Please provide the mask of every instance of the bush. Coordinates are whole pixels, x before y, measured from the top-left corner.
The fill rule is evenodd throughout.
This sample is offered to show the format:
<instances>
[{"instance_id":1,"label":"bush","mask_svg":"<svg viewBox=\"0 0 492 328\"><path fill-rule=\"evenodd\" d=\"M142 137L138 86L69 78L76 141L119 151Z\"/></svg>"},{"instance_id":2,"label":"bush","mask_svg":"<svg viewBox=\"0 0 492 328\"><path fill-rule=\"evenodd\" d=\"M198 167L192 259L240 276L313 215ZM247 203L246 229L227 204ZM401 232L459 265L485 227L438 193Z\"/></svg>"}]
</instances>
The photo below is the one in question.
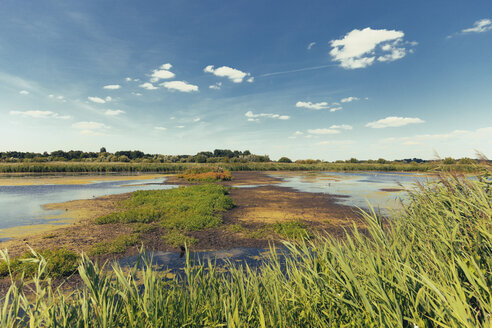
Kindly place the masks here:
<instances>
[{"instance_id":1,"label":"bush","mask_svg":"<svg viewBox=\"0 0 492 328\"><path fill-rule=\"evenodd\" d=\"M190 236L187 236L183 233L178 230L174 229L171 229L166 235L162 236L162 238L166 243L175 247L178 247L187 245L189 246L194 245L199 241L195 238Z\"/></svg>"},{"instance_id":2,"label":"bush","mask_svg":"<svg viewBox=\"0 0 492 328\"><path fill-rule=\"evenodd\" d=\"M128 248L137 244L140 240L140 234L135 233L133 234L125 235L121 235L117 237L111 241L106 241L93 244L87 253L91 256L95 256L107 254L117 254L125 252Z\"/></svg>"},{"instance_id":3,"label":"bush","mask_svg":"<svg viewBox=\"0 0 492 328\"><path fill-rule=\"evenodd\" d=\"M280 163L292 163L292 160L286 157L282 157L277 161Z\"/></svg>"}]
</instances>

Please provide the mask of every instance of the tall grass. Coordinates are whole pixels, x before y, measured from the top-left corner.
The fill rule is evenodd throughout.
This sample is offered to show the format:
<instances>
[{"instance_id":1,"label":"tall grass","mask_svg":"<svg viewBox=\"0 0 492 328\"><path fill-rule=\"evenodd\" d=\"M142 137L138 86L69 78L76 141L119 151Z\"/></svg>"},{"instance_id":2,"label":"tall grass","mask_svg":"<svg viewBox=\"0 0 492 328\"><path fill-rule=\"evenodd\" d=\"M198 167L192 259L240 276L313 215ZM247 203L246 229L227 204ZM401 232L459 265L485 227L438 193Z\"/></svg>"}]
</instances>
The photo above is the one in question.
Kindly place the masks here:
<instances>
[{"instance_id":1,"label":"tall grass","mask_svg":"<svg viewBox=\"0 0 492 328\"><path fill-rule=\"evenodd\" d=\"M438 162L424 163L390 163L386 164L372 163L318 163L310 164L288 163L269 162L267 163L220 163L220 166L229 171L344 171L373 171L394 172L398 171L407 172L430 172L434 171L445 172L449 171L466 172L477 172L483 169L482 165L470 164L452 164L446 165ZM115 173L122 172L131 173L144 172L167 173L176 173L183 172L189 169L201 167L211 168L216 167L219 163L200 164L188 163L94 163L68 162L47 162L45 163L0 163L0 173L104 173L111 172Z\"/></svg>"},{"instance_id":2,"label":"tall grass","mask_svg":"<svg viewBox=\"0 0 492 328\"><path fill-rule=\"evenodd\" d=\"M31 326L37 327L341 327L490 327L492 308L492 225L492 186L487 180L473 181L448 176L438 181L419 186L419 190L410 192L411 201L402 214L385 225L373 212L364 214L368 232L360 233L355 226L342 241L328 236L294 244L285 242L288 252L281 257L273 247L269 257L256 269L243 265L229 264L224 272L210 263L194 263L189 257L183 275L167 280L165 273L154 270L149 259L143 258L143 264L125 271L115 264L107 271L83 256L78 270L84 286L68 296L54 289L49 282L44 286L36 276L32 282L33 294L30 298L24 293L22 280L12 285L4 297L0 315L0 326L5 327ZM39 276L47 269L44 260L39 257ZM8 260L6 253L2 253L4 260Z\"/></svg>"}]
</instances>

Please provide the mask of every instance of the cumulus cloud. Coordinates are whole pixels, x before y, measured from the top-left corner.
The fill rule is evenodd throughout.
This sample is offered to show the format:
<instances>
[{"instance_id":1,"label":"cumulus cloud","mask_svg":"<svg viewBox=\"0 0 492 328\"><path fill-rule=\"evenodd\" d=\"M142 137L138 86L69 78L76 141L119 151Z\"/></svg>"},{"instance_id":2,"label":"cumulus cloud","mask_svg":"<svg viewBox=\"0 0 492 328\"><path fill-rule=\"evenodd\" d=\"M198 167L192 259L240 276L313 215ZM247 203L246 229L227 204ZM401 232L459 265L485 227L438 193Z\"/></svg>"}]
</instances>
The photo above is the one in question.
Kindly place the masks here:
<instances>
[{"instance_id":1,"label":"cumulus cloud","mask_svg":"<svg viewBox=\"0 0 492 328\"><path fill-rule=\"evenodd\" d=\"M174 90L187 93L192 92L196 92L199 90L198 86L191 84L188 83L184 81L169 81L171 82L166 82L159 84L170 90Z\"/></svg>"},{"instance_id":2,"label":"cumulus cloud","mask_svg":"<svg viewBox=\"0 0 492 328\"><path fill-rule=\"evenodd\" d=\"M314 45L315 47L316 43L317 42L313 42L309 43L309 45L307 46L307 50L311 50Z\"/></svg>"},{"instance_id":3,"label":"cumulus cloud","mask_svg":"<svg viewBox=\"0 0 492 328\"><path fill-rule=\"evenodd\" d=\"M106 100L99 97L90 97L89 95L88 100L95 103L103 104L106 103Z\"/></svg>"},{"instance_id":4,"label":"cumulus cloud","mask_svg":"<svg viewBox=\"0 0 492 328\"><path fill-rule=\"evenodd\" d=\"M213 85L210 85L209 88L212 89L216 90L220 90L222 85L222 82L218 82Z\"/></svg>"},{"instance_id":5,"label":"cumulus cloud","mask_svg":"<svg viewBox=\"0 0 492 328\"><path fill-rule=\"evenodd\" d=\"M381 62L388 61L393 61L404 57L407 52L406 46L411 46L415 44L402 41L405 34L401 31L381 29L373 29L368 27L361 30L355 29L348 33L341 39L331 41L332 50L330 52L333 61L339 62L340 66L347 69L363 68L372 65L376 59Z\"/></svg>"},{"instance_id":6,"label":"cumulus cloud","mask_svg":"<svg viewBox=\"0 0 492 328\"><path fill-rule=\"evenodd\" d=\"M129 82L133 80L131 79L133 78L127 77L126 76L125 81Z\"/></svg>"},{"instance_id":7,"label":"cumulus cloud","mask_svg":"<svg viewBox=\"0 0 492 328\"><path fill-rule=\"evenodd\" d=\"M116 90L121 88L121 85L115 84L111 85L107 85L103 86L103 89L112 90Z\"/></svg>"},{"instance_id":8,"label":"cumulus cloud","mask_svg":"<svg viewBox=\"0 0 492 328\"><path fill-rule=\"evenodd\" d=\"M351 97L347 97L340 100L341 103L346 103L359 100L359 98L358 97L354 97L350 96Z\"/></svg>"},{"instance_id":9,"label":"cumulus cloud","mask_svg":"<svg viewBox=\"0 0 492 328\"><path fill-rule=\"evenodd\" d=\"M338 107L334 107L330 108L330 112L335 112L342 109L344 107L339 106Z\"/></svg>"},{"instance_id":10,"label":"cumulus cloud","mask_svg":"<svg viewBox=\"0 0 492 328\"><path fill-rule=\"evenodd\" d=\"M383 119L377 120L379 121L370 122L366 124L366 127L375 128L400 127L403 126L410 124L415 124L424 123L425 121L419 118L401 117L390 116Z\"/></svg>"},{"instance_id":11,"label":"cumulus cloud","mask_svg":"<svg viewBox=\"0 0 492 328\"><path fill-rule=\"evenodd\" d=\"M60 95L56 96L52 94L50 94L47 96L51 99L54 99L62 102L66 102L66 100L64 96Z\"/></svg>"},{"instance_id":12,"label":"cumulus cloud","mask_svg":"<svg viewBox=\"0 0 492 328\"><path fill-rule=\"evenodd\" d=\"M175 77L175 75L173 72L169 71L172 67L172 66L170 63L168 63L161 65L159 69L154 69L151 75L150 82L157 82L162 79L170 79Z\"/></svg>"},{"instance_id":13,"label":"cumulus cloud","mask_svg":"<svg viewBox=\"0 0 492 328\"><path fill-rule=\"evenodd\" d=\"M126 112L122 110L115 110L109 109L105 111L105 115L110 116L116 116L122 114L123 114Z\"/></svg>"},{"instance_id":14,"label":"cumulus cloud","mask_svg":"<svg viewBox=\"0 0 492 328\"><path fill-rule=\"evenodd\" d=\"M239 83L243 82L244 78L251 75L250 73L247 73L237 69L226 66L222 66L215 69L213 65L209 65L204 68L204 72L213 74L220 77L225 77L229 79L233 82L235 83ZM253 82L253 79L249 78L247 82Z\"/></svg>"},{"instance_id":15,"label":"cumulus cloud","mask_svg":"<svg viewBox=\"0 0 492 328\"><path fill-rule=\"evenodd\" d=\"M329 104L326 102L320 102L316 103L299 101L296 103L296 107L301 108L305 108L314 110L318 110L325 109L329 108Z\"/></svg>"},{"instance_id":16,"label":"cumulus cloud","mask_svg":"<svg viewBox=\"0 0 492 328\"><path fill-rule=\"evenodd\" d=\"M197 117L193 119L193 122L197 122L201 121L201 118Z\"/></svg>"},{"instance_id":17,"label":"cumulus cloud","mask_svg":"<svg viewBox=\"0 0 492 328\"><path fill-rule=\"evenodd\" d=\"M74 128L82 130L90 130L105 129L110 127L100 122L84 121L80 121L82 122L73 123L72 126Z\"/></svg>"},{"instance_id":18,"label":"cumulus cloud","mask_svg":"<svg viewBox=\"0 0 492 328\"><path fill-rule=\"evenodd\" d=\"M71 116L65 115L61 115L57 113L50 111L30 110L26 111L10 111L10 115L34 118L50 118L63 119L67 119L71 118Z\"/></svg>"},{"instance_id":19,"label":"cumulus cloud","mask_svg":"<svg viewBox=\"0 0 492 328\"><path fill-rule=\"evenodd\" d=\"M140 84L139 87L149 90L154 90L159 89L151 83L147 82L144 83Z\"/></svg>"},{"instance_id":20,"label":"cumulus cloud","mask_svg":"<svg viewBox=\"0 0 492 328\"><path fill-rule=\"evenodd\" d=\"M248 84L249 83L253 83L254 81L254 77L251 77L247 79Z\"/></svg>"},{"instance_id":21,"label":"cumulus cloud","mask_svg":"<svg viewBox=\"0 0 492 328\"><path fill-rule=\"evenodd\" d=\"M269 113L260 113L256 114L251 111L249 111L245 113L245 115L248 119L248 121L259 121L259 118L269 118L282 120L286 120L290 119L290 116L286 115L273 114Z\"/></svg>"},{"instance_id":22,"label":"cumulus cloud","mask_svg":"<svg viewBox=\"0 0 492 328\"><path fill-rule=\"evenodd\" d=\"M30 92L26 90L21 90L19 93L19 94L24 95L28 95Z\"/></svg>"},{"instance_id":23,"label":"cumulus cloud","mask_svg":"<svg viewBox=\"0 0 492 328\"><path fill-rule=\"evenodd\" d=\"M486 32L490 30L492 30L492 20L490 19L483 19L476 21L471 28L467 28L462 30L462 33L481 33Z\"/></svg>"},{"instance_id":24,"label":"cumulus cloud","mask_svg":"<svg viewBox=\"0 0 492 328\"><path fill-rule=\"evenodd\" d=\"M154 129L159 131L163 131L167 130L167 128L159 126L155 126L157 127L154 127Z\"/></svg>"},{"instance_id":25,"label":"cumulus cloud","mask_svg":"<svg viewBox=\"0 0 492 328\"><path fill-rule=\"evenodd\" d=\"M340 131L336 129L330 128L320 128L316 129L309 129L307 130L309 134L316 135L336 134L340 133Z\"/></svg>"},{"instance_id":26,"label":"cumulus cloud","mask_svg":"<svg viewBox=\"0 0 492 328\"><path fill-rule=\"evenodd\" d=\"M344 124L340 125L334 125L330 126L330 129L340 129L347 130L351 130L354 128L350 125Z\"/></svg>"}]
</instances>

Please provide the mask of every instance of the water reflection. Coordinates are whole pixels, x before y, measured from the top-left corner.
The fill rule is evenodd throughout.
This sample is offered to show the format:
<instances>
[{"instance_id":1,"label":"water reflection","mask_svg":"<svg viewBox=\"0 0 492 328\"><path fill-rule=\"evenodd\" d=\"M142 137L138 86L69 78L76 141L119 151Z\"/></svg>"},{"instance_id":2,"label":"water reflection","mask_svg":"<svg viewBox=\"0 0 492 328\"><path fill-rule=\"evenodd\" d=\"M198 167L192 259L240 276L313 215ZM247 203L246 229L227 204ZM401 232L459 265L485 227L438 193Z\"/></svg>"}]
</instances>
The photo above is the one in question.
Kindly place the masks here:
<instances>
[{"instance_id":1,"label":"water reflection","mask_svg":"<svg viewBox=\"0 0 492 328\"><path fill-rule=\"evenodd\" d=\"M104 181L97 181L93 183L81 185L32 185L10 186L0 186L0 229L34 224L51 223L42 217L57 215L61 211L50 211L43 209L42 205L52 203L58 203L73 200L94 198L106 195L126 193L138 190L145 190L168 189L175 187L161 184L166 178L154 178L156 179L136 180Z\"/></svg>"}]
</instances>

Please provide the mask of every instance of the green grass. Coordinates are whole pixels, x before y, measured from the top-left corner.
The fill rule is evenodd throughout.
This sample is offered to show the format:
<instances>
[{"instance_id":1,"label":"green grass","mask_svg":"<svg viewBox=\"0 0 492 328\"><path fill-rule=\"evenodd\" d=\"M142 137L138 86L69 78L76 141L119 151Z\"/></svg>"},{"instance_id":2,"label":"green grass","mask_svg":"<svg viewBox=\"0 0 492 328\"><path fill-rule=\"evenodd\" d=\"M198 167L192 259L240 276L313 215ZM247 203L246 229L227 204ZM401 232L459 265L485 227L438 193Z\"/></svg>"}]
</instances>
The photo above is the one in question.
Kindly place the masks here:
<instances>
[{"instance_id":1,"label":"green grass","mask_svg":"<svg viewBox=\"0 0 492 328\"><path fill-rule=\"evenodd\" d=\"M284 243L288 250L282 257L273 249L258 269L231 263L223 269L216 268L210 261L206 264L194 263L188 258L183 275L165 280L166 272L155 272L149 259L144 259L144 265L124 270L115 265L109 270L104 270L86 258L81 259L79 271L84 286L69 296L53 288L49 282L43 285L35 275L34 293L28 298L18 284L13 284L3 298L3 307L0 313L0 327L26 326L28 321L31 327L411 327L446 327L487 328L491 326L492 301L492 188L490 182L448 177L419 187L418 191L410 193L411 202L399 216L394 218L383 227L381 219L374 213L364 213L366 231L363 235L355 229L349 232L344 240L330 237L319 237L294 243ZM45 268L42 260L39 264L39 271L42 275ZM8 257L1 251L4 261Z\"/></svg>"},{"instance_id":2,"label":"green grass","mask_svg":"<svg viewBox=\"0 0 492 328\"><path fill-rule=\"evenodd\" d=\"M189 246L194 245L199 241L195 238L190 236L185 235L183 232L173 229L166 233L162 238L166 243L175 247L178 247L187 245Z\"/></svg>"},{"instance_id":3,"label":"green grass","mask_svg":"<svg viewBox=\"0 0 492 328\"><path fill-rule=\"evenodd\" d=\"M273 224L273 230L282 237L288 239L296 239L311 238L312 234L306 229L306 225L302 221L296 220L297 221L279 222Z\"/></svg>"},{"instance_id":4,"label":"green grass","mask_svg":"<svg viewBox=\"0 0 492 328\"><path fill-rule=\"evenodd\" d=\"M194 231L219 226L222 222L220 212L230 209L234 206L232 200L228 195L228 189L222 186L213 184L207 184L205 185L183 187L167 190L139 191L133 193L131 198L122 204L122 210L96 219L96 223L100 224L113 223L133 223L137 222L142 223L158 222L164 227L170 229L177 229L187 231Z\"/></svg>"},{"instance_id":5,"label":"green grass","mask_svg":"<svg viewBox=\"0 0 492 328\"><path fill-rule=\"evenodd\" d=\"M27 252L21 256L11 259L9 263L6 261L0 261L0 277L5 277L10 275L17 276L23 274L27 277L32 277L37 273L39 260L43 257L46 262L46 274L50 277L57 278L71 275L77 271L79 256L74 252L64 249L58 249L56 250L43 250L38 253L34 252Z\"/></svg>"},{"instance_id":6,"label":"green grass","mask_svg":"<svg viewBox=\"0 0 492 328\"><path fill-rule=\"evenodd\" d=\"M121 235L110 241L105 241L93 244L87 253L91 256L97 256L107 254L115 254L124 253L129 247L137 245L140 241L140 234L136 233L132 233L134 234L129 234Z\"/></svg>"}]
</instances>

